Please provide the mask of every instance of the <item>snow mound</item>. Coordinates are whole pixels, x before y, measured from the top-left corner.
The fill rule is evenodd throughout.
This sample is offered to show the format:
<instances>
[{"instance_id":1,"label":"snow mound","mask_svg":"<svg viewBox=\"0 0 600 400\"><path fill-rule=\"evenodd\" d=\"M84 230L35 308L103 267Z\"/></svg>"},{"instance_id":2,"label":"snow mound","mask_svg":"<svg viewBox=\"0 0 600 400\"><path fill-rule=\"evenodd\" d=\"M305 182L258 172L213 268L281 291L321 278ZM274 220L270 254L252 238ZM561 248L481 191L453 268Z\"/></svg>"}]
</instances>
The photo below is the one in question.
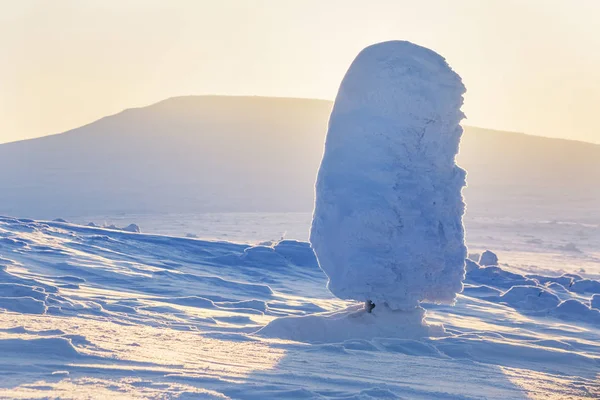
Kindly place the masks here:
<instances>
[{"instance_id":1,"label":"snow mound","mask_svg":"<svg viewBox=\"0 0 600 400\"><path fill-rule=\"evenodd\" d=\"M569 299L559 304L557 308L552 311L552 315L558 318L569 321L580 321L595 324L600 324L600 311L589 307L579 301L573 299Z\"/></svg>"},{"instance_id":2,"label":"snow mound","mask_svg":"<svg viewBox=\"0 0 600 400\"><path fill-rule=\"evenodd\" d=\"M569 290L576 293L583 294L585 293L600 294L600 282L595 280L587 279L576 280L570 287Z\"/></svg>"},{"instance_id":3,"label":"snow mound","mask_svg":"<svg viewBox=\"0 0 600 400\"><path fill-rule=\"evenodd\" d=\"M543 286L552 292L556 295L556 296L562 300L566 300L572 298L572 294L562 285L558 283L554 282L551 282L546 284Z\"/></svg>"},{"instance_id":4,"label":"snow mound","mask_svg":"<svg viewBox=\"0 0 600 400\"><path fill-rule=\"evenodd\" d=\"M133 223L121 229L123 230L123 231L136 233L140 233L141 231L140 227L136 224L133 224Z\"/></svg>"},{"instance_id":5,"label":"snow mound","mask_svg":"<svg viewBox=\"0 0 600 400\"><path fill-rule=\"evenodd\" d=\"M320 266L329 277L328 288L336 296L342 299L365 301L388 305L391 309L412 310L422 301L452 304L461 290L466 256L462 218L464 207L461 191L465 183L465 172L454 163L462 133L459 123L464 117L461 111L465 89L460 78L448 65L443 57L428 49L403 41L392 41L373 45L363 50L352 63L341 84L330 119L323 157L316 183L316 198L310 240ZM336 322L340 328L346 327L345 322Z\"/></svg>"},{"instance_id":6,"label":"snow mound","mask_svg":"<svg viewBox=\"0 0 600 400\"><path fill-rule=\"evenodd\" d=\"M30 297L35 299L44 301L48 296L45 292L43 288L37 287L33 287L21 284L13 283L0 283L0 297L10 297L14 298L23 297Z\"/></svg>"},{"instance_id":7,"label":"snow mound","mask_svg":"<svg viewBox=\"0 0 600 400\"><path fill-rule=\"evenodd\" d=\"M245 264L261 268L280 269L289 270L292 265L306 268L306 270L314 270L322 273L319 269L315 256L308 243L291 240L283 240L269 245L257 245L246 248L240 258L231 261L237 263L241 261Z\"/></svg>"},{"instance_id":8,"label":"snow mound","mask_svg":"<svg viewBox=\"0 0 600 400\"><path fill-rule=\"evenodd\" d=\"M283 240L276 243L274 250L288 261L297 266L319 267L309 243L292 240Z\"/></svg>"},{"instance_id":9,"label":"snow mound","mask_svg":"<svg viewBox=\"0 0 600 400\"><path fill-rule=\"evenodd\" d=\"M7 354L13 354L21 358L27 357L36 358L78 358L82 356L73 345L71 339L62 337L50 337L48 338L22 339L8 339L0 340L0 353Z\"/></svg>"},{"instance_id":10,"label":"snow mound","mask_svg":"<svg viewBox=\"0 0 600 400\"><path fill-rule=\"evenodd\" d=\"M497 266L498 264L498 258L496 254L488 250L487 250L482 253L482 254L480 258L479 263L481 266Z\"/></svg>"},{"instance_id":11,"label":"snow mound","mask_svg":"<svg viewBox=\"0 0 600 400\"><path fill-rule=\"evenodd\" d=\"M529 275L525 276L507 271L497 266L474 268L468 268L465 290L465 295L488 301L504 304L518 310L524 314L538 316L544 316L548 315L562 320L595 324L600 323L600 294L594 294L590 299L589 306L581 302L576 294L596 293L600 288L600 282L595 280L583 279L578 275L572 274L564 274L560 276ZM499 289L506 289L502 294Z\"/></svg>"},{"instance_id":12,"label":"snow mound","mask_svg":"<svg viewBox=\"0 0 600 400\"><path fill-rule=\"evenodd\" d=\"M468 282L492 286L505 289L509 289L514 286L536 286L537 282L522 275L510 272L496 266L489 266L469 271L466 277Z\"/></svg>"},{"instance_id":13,"label":"snow mound","mask_svg":"<svg viewBox=\"0 0 600 400\"><path fill-rule=\"evenodd\" d=\"M103 228L111 230L117 230L126 232L137 233L141 233L141 231L140 227L136 224L132 223L133 224L130 224L125 227L119 227L113 224L107 225L106 224ZM96 225L91 225L94 223L91 223L87 225L91 227L98 226Z\"/></svg>"},{"instance_id":14,"label":"snow mound","mask_svg":"<svg viewBox=\"0 0 600 400\"><path fill-rule=\"evenodd\" d=\"M443 334L443 328L438 326L429 326L424 323L425 310L419 307L409 311L393 310L383 304L374 308L371 313L367 312L362 305L353 305L341 311L296 317L286 317L275 319L255 334L259 336L270 337L310 343L339 343L353 339L370 340L376 338L388 338L399 337L411 339L417 339L429 336L438 336Z\"/></svg>"},{"instance_id":15,"label":"snow mound","mask_svg":"<svg viewBox=\"0 0 600 400\"><path fill-rule=\"evenodd\" d=\"M14 298L4 297L0 297L0 309L3 309L9 311L26 314L46 314L47 308L44 302L31 297L18 297Z\"/></svg>"},{"instance_id":16,"label":"snow mound","mask_svg":"<svg viewBox=\"0 0 600 400\"><path fill-rule=\"evenodd\" d=\"M49 296L43 287L32 286L16 283L0 283L0 308L8 311L26 314L45 314L48 308L46 302ZM8 281L13 279L10 274L4 273L5 280ZM0 274L0 280L4 277Z\"/></svg>"},{"instance_id":17,"label":"snow mound","mask_svg":"<svg viewBox=\"0 0 600 400\"><path fill-rule=\"evenodd\" d=\"M541 284L557 283L565 287L571 286L574 280L572 276L563 274L559 277L551 277L539 275L527 275L527 278L535 279L537 281Z\"/></svg>"},{"instance_id":18,"label":"snow mound","mask_svg":"<svg viewBox=\"0 0 600 400\"><path fill-rule=\"evenodd\" d=\"M572 273L569 273L561 275L562 277L566 277L570 278L574 281L581 280L583 279L582 276Z\"/></svg>"},{"instance_id":19,"label":"snow mound","mask_svg":"<svg viewBox=\"0 0 600 400\"><path fill-rule=\"evenodd\" d=\"M560 302L560 299L554 294L540 287L530 286L514 286L500 296L500 301L509 305L516 309L522 309L528 311L538 311L554 309Z\"/></svg>"}]
</instances>

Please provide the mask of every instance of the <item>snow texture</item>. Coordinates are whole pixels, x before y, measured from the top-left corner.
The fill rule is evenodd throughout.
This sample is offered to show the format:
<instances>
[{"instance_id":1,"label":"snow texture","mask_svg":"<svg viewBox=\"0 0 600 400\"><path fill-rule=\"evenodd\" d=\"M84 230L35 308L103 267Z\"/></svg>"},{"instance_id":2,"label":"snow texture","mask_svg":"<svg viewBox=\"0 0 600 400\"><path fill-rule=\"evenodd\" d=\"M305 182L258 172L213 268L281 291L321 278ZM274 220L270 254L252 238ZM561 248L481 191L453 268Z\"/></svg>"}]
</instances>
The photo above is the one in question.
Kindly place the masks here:
<instances>
[{"instance_id":1,"label":"snow texture","mask_svg":"<svg viewBox=\"0 0 600 400\"><path fill-rule=\"evenodd\" d=\"M515 285L528 286L536 286L536 281L519 274L508 271L496 266L489 266L471 270L468 272L467 276L470 281L478 284L491 285L501 288L509 289Z\"/></svg>"},{"instance_id":2,"label":"snow texture","mask_svg":"<svg viewBox=\"0 0 600 400\"><path fill-rule=\"evenodd\" d=\"M552 312L553 315L561 319L572 321L583 321L590 324L600 324L600 311L590 308L581 302L574 299L569 299L559 304Z\"/></svg>"},{"instance_id":3,"label":"snow texture","mask_svg":"<svg viewBox=\"0 0 600 400\"><path fill-rule=\"evenodd\" d=\"M480 268L480 266L477 262L473 261L472 260L467 258L465 261L465 269L467 273Z\"/></svg>"},{"instance_id":4,"label":"snow texture","mask_svg":"<svg viewBox=\"0 0 600 400\"><path fill-rule=\"evenodd\" d=\"M430 50L405 41L392 41L373 45L363 50L352 63L340 87L329 122L324 154L316 182L316 200L310 239L321 267L329 278L328 287L333 294L342 299L385 303L392 309L408 310L417 307L420 301L439 303L453 303L462 286L465 270L466 250L462 220L464 205L460 190L465 184L465 171L456 165L455 160L462 132L459 122L464 118L461 108L465 89L460 78L441 56Z\"/></svg>"},{"instance_id":5,"label":"snow texture","mask_svg":"<svg viewBox=\"0 0 600 400\"><path fill-rule=\"evenodd\" d=\"M501 302L503 302L517 309L532 311L550 310L555 308L560 304L560 299L554 294L537 286L513 286L500 297Z\"/></svg>"},{"instance_id":6,"label":"snow texture","mask_svg":"<svg viewBox=\"0 0 600 400\"><path fill-rule=\"evenodd\" d=\"M326 279L308 242L285 240L257 246L124 231L56 222L0 217L0 398L103 398L328 399L495 399L547 398L600 399L600 311L588 306L597 302L597 296L580 295L557 282L598 281L599 274L564 274L557 268L553 277L538 272L535 279L497 267L474 268L466 275L465 290L454 306L426 304L409 311L393 311L380 303L369 314L355 302L339 301L325 287ZM257 215L254 226L266 222Z\"/></svg>"},{"instance_id":7,"label":"snow texture","mask_svg":"<svg viewBox=\"0 0 600 400\"><path fill-rule=\"evenodd\" d=\"M362 305L354 305L344 310L336 312L309 315L297 317L285 317L276 319L259 331L256 335L312 343L337 343L352 339L370 340L380 337L388 338L399 337L406 339L418 339L429 336L438 336L444 333L442 326L427 326L423 321L425 310L418 308L404 312L394 311L383 305L376 307L370 313L365 310Z\"/></svg>"},{"instance_id":8,"label":"snow texture","mask_svg":"<svg viewBox=\"0 0 600 400\"><path fill-rule=\"evenodd\" d=\"M591 301L590 299L591 308L594 308L600 310L600 295L598 294L596 294L592 296Z\"/></svg>"},{"instance_id":9,"label":"snow texture","mask_svg":"<svg viewBox=\"0 0 600 400\"><path fill-rule=\"evenodd\" d=\"M585 293L600 294L600 282L594 280L586 279L576 280L571 286L570 290L574 292L583 294Z\"/></svg>"}]
</instances>

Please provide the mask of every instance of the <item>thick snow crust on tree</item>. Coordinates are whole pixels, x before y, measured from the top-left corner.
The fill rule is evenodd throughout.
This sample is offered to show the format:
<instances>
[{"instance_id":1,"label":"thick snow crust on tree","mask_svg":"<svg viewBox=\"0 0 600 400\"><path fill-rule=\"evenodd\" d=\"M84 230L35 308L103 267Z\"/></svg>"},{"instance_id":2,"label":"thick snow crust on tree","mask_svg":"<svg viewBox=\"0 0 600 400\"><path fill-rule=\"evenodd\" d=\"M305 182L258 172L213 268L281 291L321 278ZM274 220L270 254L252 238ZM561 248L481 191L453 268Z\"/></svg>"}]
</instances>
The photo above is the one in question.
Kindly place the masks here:
<instances>
[{"instance_id":1,"label":"thick snow crust on tree","mask_svg":"<svg viewBox=\"0 0 600 400\"><path fill-rule=\"evenodd\" d=\"M461 111L465 89L460 78L440 55L426 48L404 41L392 41L373 45L363 50L352 63L340 87L329 122L324 154L316 182L316 199L310 241L322 269L329 276L328 289L339 298L374 302L376 306L385 303L392 310L408 310L418 306L418 302L453 303L457 293L461 292L465 271L466 251L462 218L464 207L461 190L465 183L465 171L456 165L455 160L462 132L460 121L465 117Z\"/></svg>"}]
</instances>

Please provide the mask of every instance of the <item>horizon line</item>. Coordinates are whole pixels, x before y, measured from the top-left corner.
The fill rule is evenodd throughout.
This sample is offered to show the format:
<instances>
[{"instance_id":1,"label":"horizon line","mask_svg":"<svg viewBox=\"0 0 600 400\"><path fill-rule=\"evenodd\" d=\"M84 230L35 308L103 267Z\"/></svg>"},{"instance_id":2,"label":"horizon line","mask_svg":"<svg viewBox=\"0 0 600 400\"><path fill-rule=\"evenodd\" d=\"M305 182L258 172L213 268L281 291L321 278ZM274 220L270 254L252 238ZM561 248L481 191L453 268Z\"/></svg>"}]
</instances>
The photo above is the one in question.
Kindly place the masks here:
<instances>
[{"instance_id":1,"label":"horizon line","mask_svg":"<svg viewBox=\"0 0 600 400\"><path fill-rule=\"evenodd\" d=\"M239 94L187 94L173 96L144 105L125 108L113 114L109 114L79 126L67 130L62 132L48 134L21 139L4 142L0 142L0 146L41 139L66 134L93 124L107 118L114 117L130 110L142 109L152 107L171 100L183 98L204 97L219 97L242 98L259 98L268 99L291 100L307 100L321 102L327 102L333 105L334 100L309 97L275 96ZM464 124L460 123L463 128L467 127L472 128L498 132L509 133L524 135L533 137L572 142L576 142L598 146L600 146L600 143L586 141L578 139L572 139L530 134L525 132L510 130L504 130L496 128L491 128Z\"/></svg>"}]
</instances>

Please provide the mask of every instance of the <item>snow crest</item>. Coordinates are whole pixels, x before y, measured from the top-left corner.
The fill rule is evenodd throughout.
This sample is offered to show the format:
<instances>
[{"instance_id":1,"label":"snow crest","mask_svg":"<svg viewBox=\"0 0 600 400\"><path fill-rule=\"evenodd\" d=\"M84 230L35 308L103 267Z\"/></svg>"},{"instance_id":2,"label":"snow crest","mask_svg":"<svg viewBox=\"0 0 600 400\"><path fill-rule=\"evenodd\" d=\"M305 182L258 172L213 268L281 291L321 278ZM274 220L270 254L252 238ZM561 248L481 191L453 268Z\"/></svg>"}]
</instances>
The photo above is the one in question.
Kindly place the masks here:
<instances>
[{"instance_id":1,"label":"snow crest","mask_svg":"<svg viewBox=\"0 0 600 400\"><path fill-rule=\"evenodd\" d=\"M386 303L391 310L408 310L418 306L420 301L451 304L461 290L465 272L466 250L462 220L464 205L461 193L466 173L454 163L462 133L460 122L464 117L461 111L465 89L459 76L449 67L444 58L430 50L405 41L392 41L373 45L363 50L353 62L341 84L330 119L323 157L316 184L316 199L310 238L320 266L329 278L328 287L333 294L342 299Z\"/></svg>"}]
</instances>

